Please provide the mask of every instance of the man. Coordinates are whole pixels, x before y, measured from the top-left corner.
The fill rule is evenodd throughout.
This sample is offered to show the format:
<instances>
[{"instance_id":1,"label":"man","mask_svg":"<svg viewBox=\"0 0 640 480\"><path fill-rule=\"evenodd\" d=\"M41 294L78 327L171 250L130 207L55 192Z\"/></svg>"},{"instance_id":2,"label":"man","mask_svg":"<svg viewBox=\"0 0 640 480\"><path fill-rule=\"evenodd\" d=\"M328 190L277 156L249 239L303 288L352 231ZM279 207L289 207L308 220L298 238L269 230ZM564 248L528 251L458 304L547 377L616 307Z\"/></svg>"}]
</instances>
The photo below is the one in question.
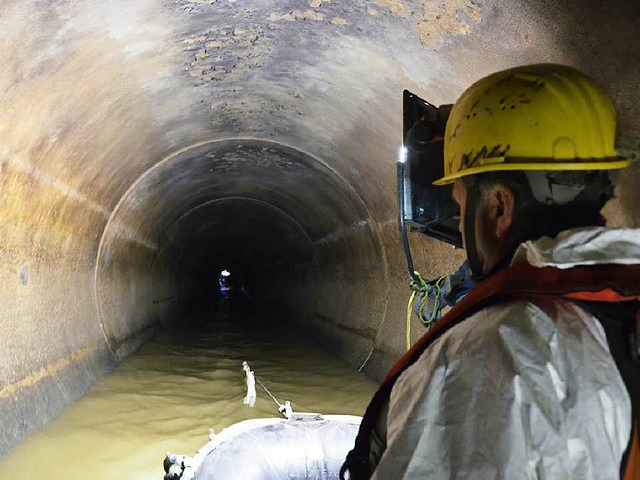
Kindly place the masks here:
<instances>
[{"instance_id":1,"label":"man","mask_svg":"<svg viewBox=\"0 0 640 480\"><path fill-rule=\"evenodd\" d=\"M615 154L615 110L609 98L590 78L572 68L548 64L521 67L493 74L470 87L455 104L446 126L444 176L436 184L454 183L454 197L461 207L460 229L477 286L409 351L387 376L365 415L356 444L342 470L352 478L399 479L638 479L636 409L640 369L631 356L638 353L637 343L627 351L627 340L634 341L640 289L640 229L606 229L599 211L612 196L615 174L630 163Z\"/></svg>"}]
</instances>

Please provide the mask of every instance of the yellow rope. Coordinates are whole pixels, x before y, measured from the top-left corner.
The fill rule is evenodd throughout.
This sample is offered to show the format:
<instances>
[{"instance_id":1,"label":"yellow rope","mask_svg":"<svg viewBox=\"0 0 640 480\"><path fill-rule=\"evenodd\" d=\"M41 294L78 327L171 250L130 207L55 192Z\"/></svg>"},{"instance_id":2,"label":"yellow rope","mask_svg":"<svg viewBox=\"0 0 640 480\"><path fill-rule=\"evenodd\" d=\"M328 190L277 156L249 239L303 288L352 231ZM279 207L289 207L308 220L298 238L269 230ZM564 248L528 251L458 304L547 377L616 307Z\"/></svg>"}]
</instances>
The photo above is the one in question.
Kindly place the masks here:
<instances>
[{"instance_id":1,"label":"yellow rope","mask_svg":"<svg viewBox=\"0 0 640 480\"><path fill-rule=\"evenodd\" d=\"M411 319L412 307L413 301L417 293L415 290L413 290L408 303L407 310L406 336L406 342L407 352L411 347Z\"/></svg>"}]
</instances>

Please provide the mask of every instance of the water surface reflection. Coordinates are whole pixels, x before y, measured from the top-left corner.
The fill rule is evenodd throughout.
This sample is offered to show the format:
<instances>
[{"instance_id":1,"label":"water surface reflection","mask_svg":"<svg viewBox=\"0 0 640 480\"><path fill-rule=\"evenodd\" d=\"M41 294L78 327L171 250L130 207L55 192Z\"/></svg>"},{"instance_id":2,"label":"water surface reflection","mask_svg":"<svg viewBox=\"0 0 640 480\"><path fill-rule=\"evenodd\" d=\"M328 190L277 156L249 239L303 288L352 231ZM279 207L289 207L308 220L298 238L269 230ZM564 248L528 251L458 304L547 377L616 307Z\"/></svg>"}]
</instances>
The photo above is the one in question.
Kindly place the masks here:
<instances>
[{"instance_id":1,"label":"water surface reflection","mask_svg":"<svg viewBox=\"0 0 640 480\"><path fill-rule=\"evenodd\" d=\"M12 450L0 463L1 478L19 479L113 479L117 478L158 480L163 477L162 461L167 451L192 454L207 441L208 428L213 427L218 432L226 426L245 419L277 416L276 404L258 385L258 398L254 409L244 405L244 374L241 369L242 360L247 360L258 377L280 402L290 399L296 411L362 415L375 389L374 383L300 334L289 330L286 324L255 312L250 305L230 292L210 312L192 317L158 333L133 356L124 361L115 372L98 381L88 395L72 406L59 418Z\"/></svg>"}]
</instances>

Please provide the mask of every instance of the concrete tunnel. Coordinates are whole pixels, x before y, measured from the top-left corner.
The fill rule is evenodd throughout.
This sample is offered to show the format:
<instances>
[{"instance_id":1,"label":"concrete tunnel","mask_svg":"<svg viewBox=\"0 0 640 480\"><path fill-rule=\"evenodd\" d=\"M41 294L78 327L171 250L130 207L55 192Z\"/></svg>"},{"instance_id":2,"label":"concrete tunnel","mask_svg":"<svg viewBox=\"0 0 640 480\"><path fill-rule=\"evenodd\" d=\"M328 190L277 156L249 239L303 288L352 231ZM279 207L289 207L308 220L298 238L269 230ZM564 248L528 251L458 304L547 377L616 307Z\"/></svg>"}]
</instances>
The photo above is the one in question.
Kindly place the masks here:
<instances>
[{"instance_id":1,"label":"concrete tunnel","mask_svg":"<svg viewBox=\"0 0 640 480\"><path fill-rule=\"evenodd\" d=\"M403 350L408 278L397 229L394 165L402 138L402 90L406 88L437 105L451 103L474 81L494 71L526 63L553 62L575 65L597 79L609 92L618 107L621 137L640 138L640 2L631 0L558 2L551 0L176 0L23 2L7 0L0 4L0 305L0 422L2 429L0 455L86 393L94 381L136 349L154 327L176 319L210 288L220 269L230 266L240 272L255 303L299 320L301 327L356 367L379 379ZM637 165L626 171L606 212L611 226L640 226L640 170ZM464 257L463 252L416 234L411 239L417 266L428 277L454 270ZM417 339L421 329L416 322L412 333Z\"/></svg>"}]
</instances>

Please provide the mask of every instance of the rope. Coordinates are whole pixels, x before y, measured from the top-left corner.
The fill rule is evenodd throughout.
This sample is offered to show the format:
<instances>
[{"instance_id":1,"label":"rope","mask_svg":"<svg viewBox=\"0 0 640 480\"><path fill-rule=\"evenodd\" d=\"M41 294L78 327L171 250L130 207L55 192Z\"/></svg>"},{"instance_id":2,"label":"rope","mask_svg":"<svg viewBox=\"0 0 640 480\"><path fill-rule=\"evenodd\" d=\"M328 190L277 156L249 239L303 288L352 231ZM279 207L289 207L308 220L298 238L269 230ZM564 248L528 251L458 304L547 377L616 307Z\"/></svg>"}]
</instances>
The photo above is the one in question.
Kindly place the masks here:
<instances>
[{"instance_id":1,"label":"rope","mask_svg":"<svg viewBox=\"0 0 640 480\"><path fill-rule=\"evenodd\" d=\"M411 319L412 307L413 301L417 293L418 292L414 290L411 295L407 306L406 329L406 344L407 352L411 347Z\"/></svg>"},{"instance_id":2,"label":"rope","mask_svg":"<svg viewBox=\"0 0 640 480\"><path fill-rule=\"evenodd\" d=\"M264 385L254 373L254 377L255 379L259 384L274 401L278 407L282 407L283 405L280 404L277 400L271 393Z\"/></svg>"},{"instance_id":3,"label":"rope","mask_svg":"<svg viewBox=\"0 0 640 480\"><path fill-rule=\"evenodd\" d=\"M434 302L431 309L431 314L428 319L424 318L423 313L425 305L428 300L428 296L426 293L421 300L419 307L419 315L420 319L424 326L430 327L437 319L437 315L440 310L441 297L441 293L442 283L446 280L447 276L446 275L440 277L436 282L434 286L436 293Z\"/></svg>"},{"instance_id":4,"label":"rope","mask_svg":"<svg viewBox=\"0 0 640 480\"><path fill-rule=\"evenodd\" d=\"M414 277L418 280L411 282L410 287L412 291L407 307L406 328L406 346L408 351L411 347L411 317L413 301L418 293L422 293L423 295L420 301L418 311L418 317L423 325L429 328L437 321L438 312L440 309L442 283L447 279L446 275L439 277L434 286L436 293L434 302L431 309L431 313L429 318L425 318L423 314L425 307L430 307L427 303L429 298L428 291L428 285L419 272L414 271Z\"/></svg>"}]
</instances>

